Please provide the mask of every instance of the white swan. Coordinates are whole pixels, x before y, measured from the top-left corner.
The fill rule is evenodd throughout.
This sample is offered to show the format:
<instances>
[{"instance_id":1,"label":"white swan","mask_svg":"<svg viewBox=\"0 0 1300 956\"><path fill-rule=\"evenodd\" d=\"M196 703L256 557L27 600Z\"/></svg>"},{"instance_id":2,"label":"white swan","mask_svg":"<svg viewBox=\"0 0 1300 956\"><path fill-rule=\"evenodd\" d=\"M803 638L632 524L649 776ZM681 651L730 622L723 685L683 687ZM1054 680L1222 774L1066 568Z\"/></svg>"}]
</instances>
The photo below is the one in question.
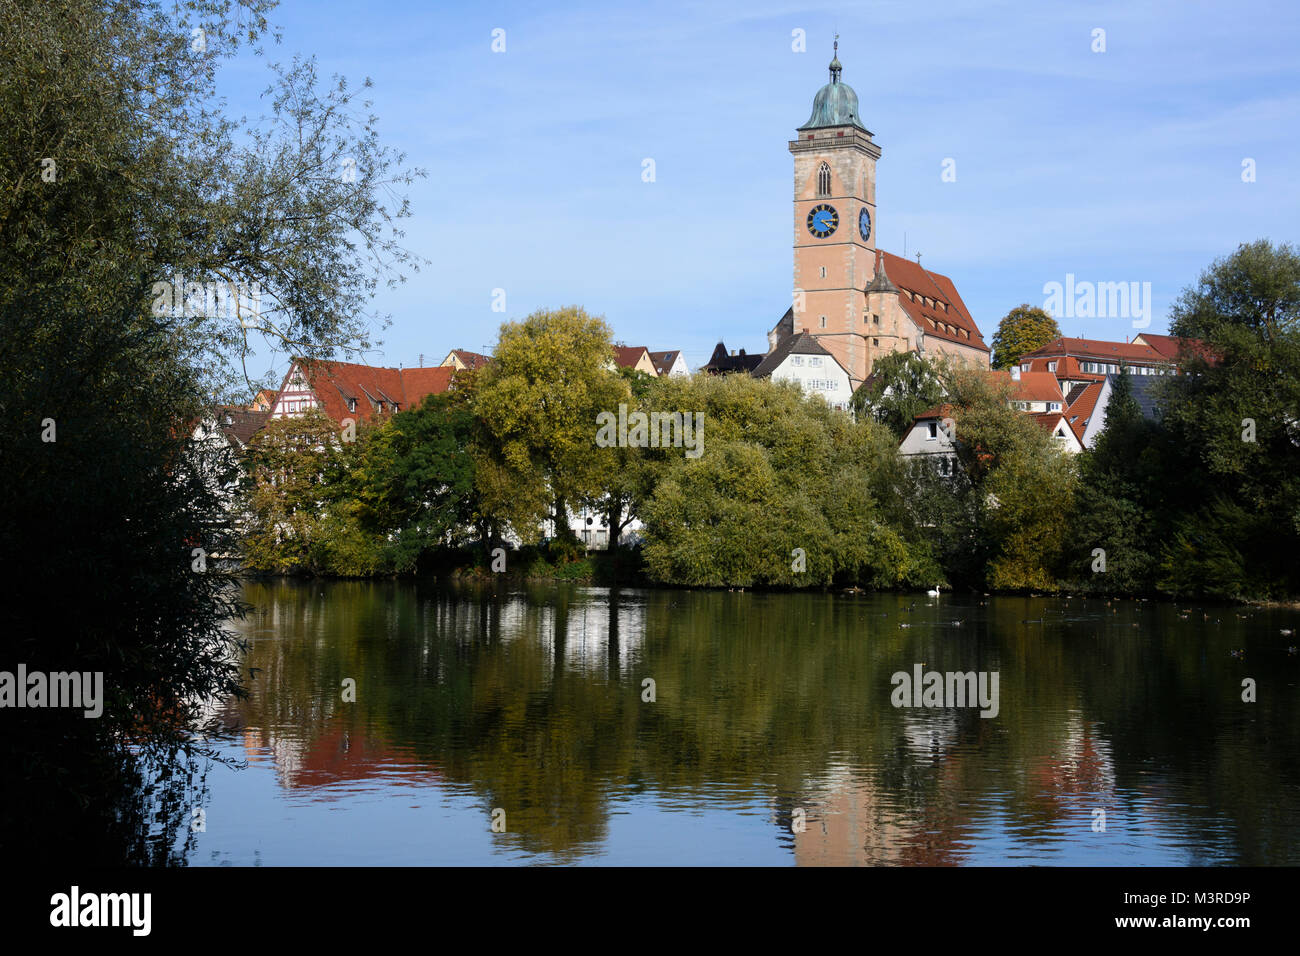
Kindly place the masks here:
<instances>
[{"instance_id":1,"label":"white swan","mask_svg":"<svg viewBox=\"0 0 1300 956\"><path fill-rule=\"evenodd\" d=\"M927 596L932 597L936 597L940 596L939 585L937 585L932 589L927 591Z\"/></svg>"}]
</instances>

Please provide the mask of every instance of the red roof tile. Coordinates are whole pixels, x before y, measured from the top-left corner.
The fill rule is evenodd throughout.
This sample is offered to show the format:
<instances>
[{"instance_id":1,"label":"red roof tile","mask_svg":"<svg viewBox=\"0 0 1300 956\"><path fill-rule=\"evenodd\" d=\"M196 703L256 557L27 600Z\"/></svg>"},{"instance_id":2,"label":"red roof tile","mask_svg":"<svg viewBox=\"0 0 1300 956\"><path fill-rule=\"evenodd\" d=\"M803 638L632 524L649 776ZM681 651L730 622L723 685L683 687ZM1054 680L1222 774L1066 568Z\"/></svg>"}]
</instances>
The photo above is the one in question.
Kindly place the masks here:
<instances>
[{"instance_id":1,"label":"red roof tile","mask_svg":"<svg viewBox=\"0 0 1300 956\"><path fill-rule=\"evenodd\" d=\"M470 371L481 367L491 361L489 356L474 352L460 349L453 349L452 354L456 356Z\"/></svg>"},{"instance_id":2,"label":"red roof tile","mask_svg":"<svg viewBox=\"0 0 1300 956\"><path fill-rule=\"evenodd\" d=\"M1056 376L1051 372L1021 372L1018 382L1013 379L1014 390L1011 396L1013 400L1036 402L1063 402L1062 389Z\"/></svg>"},{"instance_id":3,"label":"red roof tile","mask_svg":"<svg viewBox=\"0 0 1300 956\"><path fill-rule=\"evenodd\" d=\"M1177 360L1181 351L1185 348L1190 352L1211 361L1218 357L1211 348L1201 340L1149 333L1141 333L1135 339L1147 344L1163 357L1171 361Z\"/></svg>"},{"instance_id":4,"label":"red roof tile","mask_svg":"<svg viewBox=\"0 0 1300 956\"><path fill-rule=\"evenodd\" d=\"M1155 349L1140 342L1123 343L1079 338L1062 337L1021 356L1021 363L1040 357L1056 358L1068 355L1087 359L1113 363L1134 361L1145 364L1161 363L1167 360Z\"/></svg>"},{"instance_id":5,"label":"red roof tile","mask_svg":"<svg viewBox=\"0 0 1300 956\"><path fill-rule=\"evenodd\" d=\"M429 394L439 394L449 390L455 369L447 366L409 369L396 369L333 361L296 359L294 364L301 366L313 394L326 413L337 422L350 418L365 420L373 419L379 413L378 406L382 401L386 413L414 408ZM349 408L349 400L355 400L355 412ZM293 367L284 379L287 384Z\"/></svg>"},{"instance_id":6,"label":"red roof tile","mask_svg":"<svg viewBox=\"0 0 1300 956\"><path fill-rule=\"evenodd\" d=\"M620 367L634 368L640 359L643 352L649 355L649 350L645 347L631 347L619 345L615 345L614 348L616 362Z\"/></svg>"},{"instance_id":7,"label":"red roof tile","mask_svg":"<svg viewBox=\"0 0 1300 956\"><path fill-rule=\"evenodd\" d=\"M882 264L890 280L899 290L899 300L905 310L921 330L926 334L984 351L989 351L978 328L952 282L948 277L923 268L918 263L881 250L877 254L877 272Z\"/></svg>"}]
</instances>

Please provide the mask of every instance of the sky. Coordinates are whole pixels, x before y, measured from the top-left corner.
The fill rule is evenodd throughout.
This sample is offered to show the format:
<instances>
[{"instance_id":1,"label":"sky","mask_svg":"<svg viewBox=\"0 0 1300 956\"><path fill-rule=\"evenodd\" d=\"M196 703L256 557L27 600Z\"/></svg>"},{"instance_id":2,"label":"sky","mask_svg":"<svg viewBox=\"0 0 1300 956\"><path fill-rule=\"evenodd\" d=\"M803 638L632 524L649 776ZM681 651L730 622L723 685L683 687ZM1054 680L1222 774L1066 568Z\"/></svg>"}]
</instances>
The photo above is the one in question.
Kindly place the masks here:
<instances>
[{"instance_id":1,"label":"sky","mask_svg":"<svg viewBox=\"0 0 1300 956\"><path fill-rule=\"evenodd\" d=\"M501 324L539 310L577 304L606 319L619 343L683 351L691 368L704 364L717 341L758 352L790 301L792 282L792 159L787 148L827 76L836 32L844 81L856 90L864 123L884 152L876 167L878 246L951 277L988 342L1003 314L1020 303L1044 305L1048 282L1150 282L1152 332L1165 331L1169 306L1216 259L1257 238L1295 242L1300 210L1300 5L1293 2L1031 2L894 0L824 5L747 0L694 3L478 3L288 0L270 17L284 37L272 60L314 53L321 76L371 77L380 137L429 175L411 187L405 244L430 262L395 291L381 288L372 305L392 317L373 364L437 364L452 347L489 352ZM264 61L245 56L223 68L234 111L258 109L256 95L268 82ZM1060 318L1064 334L1118 340L1138 334L1130 317L1090 318ZM654 181L643 179L644 160L654 160ZM504 52L492 50L496 30L504 31Z\"/></svg>"}]
</instances>

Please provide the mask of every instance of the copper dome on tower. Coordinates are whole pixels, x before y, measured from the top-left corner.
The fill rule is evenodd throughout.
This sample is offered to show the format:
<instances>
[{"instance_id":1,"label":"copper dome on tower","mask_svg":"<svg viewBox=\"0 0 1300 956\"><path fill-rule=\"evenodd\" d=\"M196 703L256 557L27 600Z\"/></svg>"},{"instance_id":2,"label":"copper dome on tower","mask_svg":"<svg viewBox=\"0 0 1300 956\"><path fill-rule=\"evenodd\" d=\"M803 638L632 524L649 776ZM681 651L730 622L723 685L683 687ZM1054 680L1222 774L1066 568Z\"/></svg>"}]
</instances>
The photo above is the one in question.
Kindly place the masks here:
<instances>
[{"instance_id":1,"label":"copper dome on tower","mask_svg":"<svg viewBox=\"0 0 1300 956\"><path fill-rule=\"evenodd\" d=\"M840 126L852 126L866 130L859 115L858 97L855 91L839 79L843 67L838 59L838 43L836 39L834 57L829 66L830 82L821 88L815 96L812 113L808 121L798 129L802 131L806 130Z\"/></svg>"}]
</instances>

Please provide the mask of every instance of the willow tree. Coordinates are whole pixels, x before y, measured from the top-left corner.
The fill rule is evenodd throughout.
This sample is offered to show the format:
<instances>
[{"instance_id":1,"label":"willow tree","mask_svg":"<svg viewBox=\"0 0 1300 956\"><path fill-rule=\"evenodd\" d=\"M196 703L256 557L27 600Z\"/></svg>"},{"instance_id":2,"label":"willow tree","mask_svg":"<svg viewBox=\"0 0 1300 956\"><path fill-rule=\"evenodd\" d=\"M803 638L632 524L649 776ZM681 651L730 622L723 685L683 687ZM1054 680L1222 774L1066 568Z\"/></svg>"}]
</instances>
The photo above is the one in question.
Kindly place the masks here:
<instances>
[{"instance_id":1,"label":"willow tree","mask_svg":"<svg viewBox=\"0 0 1300 956\"><path fill-rule=\"evenodd\" d=\"M4 658L46 671L104 672L104 716L92 721L71 710L17 710L4 739L5 785L2 831L46 840L86 838L69 820L86 820L94 833L111 832L132 815L102 804L111 776L128 795L138 749L160 754L181 745L205 703L239 690L236 648L226 623L239 606L214 558L230 546L229 519L207 476L232 463L187 438L212 395L246 395L265 381L248 370L272 346L309 355L364 346L377 317L366 314L371 292L415 265L394 225L407 211L398 190L416 174L379 143L374 123L343 79L321 84L310 59L272 68L265 115L248 122L229 118L215 90L221 63L260 50L271 3L216 0L57 0L34 4L0 1L0 181L0 449L11 484L0 500L0 574L16 592L0 605ZM136 829L103 849L104 858L153 857ZM60 816L55 827L20 825L35 806Z\"/></svg>"}]
</instances>

